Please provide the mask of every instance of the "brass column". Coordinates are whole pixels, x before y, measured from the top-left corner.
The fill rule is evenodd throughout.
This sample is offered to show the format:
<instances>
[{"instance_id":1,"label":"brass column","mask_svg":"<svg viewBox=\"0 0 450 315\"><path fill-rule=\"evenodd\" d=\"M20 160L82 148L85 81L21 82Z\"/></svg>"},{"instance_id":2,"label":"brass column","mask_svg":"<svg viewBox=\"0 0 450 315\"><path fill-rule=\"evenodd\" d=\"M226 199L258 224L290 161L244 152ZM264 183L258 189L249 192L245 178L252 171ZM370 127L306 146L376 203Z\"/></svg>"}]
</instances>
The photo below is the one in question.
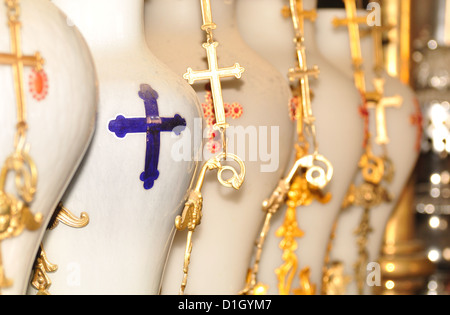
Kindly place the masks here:
<instances>
[{"instance_id":1,"label":"brass column","mask_svg":"<svg viewBox=\"0 0 450 315\"><path fill-rule=\"evenodd\" d=\"M422 242L416 240L414 207L415 185L415 176L412 175L386 227L384 241L379 260L381 267L381 286L374 289L374 294L391 295L417 294L426 285L427 279L434 271L434 264L429 261ZM387 35L388 43L384 46L386 68L389 74L399 78L403 83L411 85L411 18L412 0L382 0L381 5L383 13L383 23L397 25Z\"/></svg>"},{"instance_id":2,"label":"brass column","mask_svg":"<svg viewBox=\"0 0 450 315\"><path fill-rule=\"evenodd\" d=\"M403 192L398 204L386 227L384 242L379 260L381 267L381 287L374 288L374 293L385 295L404 295L417 294L426 285L427 279L434 271L434 264L428 260L423 243L415 239L415 224L414 209L415 183L414 176L412 176Z\"/></svg>"}]
</instances>

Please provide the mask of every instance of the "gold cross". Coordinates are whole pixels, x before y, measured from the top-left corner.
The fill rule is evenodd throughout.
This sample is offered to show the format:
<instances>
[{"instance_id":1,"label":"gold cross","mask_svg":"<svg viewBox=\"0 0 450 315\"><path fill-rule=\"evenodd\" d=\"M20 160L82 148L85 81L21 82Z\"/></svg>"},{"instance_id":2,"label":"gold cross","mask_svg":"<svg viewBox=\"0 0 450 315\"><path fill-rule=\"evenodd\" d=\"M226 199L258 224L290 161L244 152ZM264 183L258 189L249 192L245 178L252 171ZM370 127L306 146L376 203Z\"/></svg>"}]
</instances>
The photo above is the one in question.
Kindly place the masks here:
<instances>
[{"instance_id":1,"label":"gold cross","mask_svg":"<svg viewBox=\"0 0 450 315\"><path fill-rule=\"evenodd\" d=\"M306 58L306 49L304 45L304 19L306 18L315 19L316 15L316 11L303 11L303 0L290 0L290 7L292 19L296 36L295 40L297 53L298 67L289 69L288 78L292 82L298 79L300 84L301 96L301 104L303 112L303 120L311 127L315 121L311 106L311 94L309 82L309 76L313 76L317 78L320 72L316 65L312 69L308 69ZM303 133L302 117L300 116L301 112L299 107L296 111L297 119L297 132L299 135Z\"/></svg>"},{"instance_id":2,"label":"gold cross","mask_svg":"<svg viewBox=\"0 0 450 315\"><path fill-rule=\"evenodd\" d=\"M379 26L374 25L368 29L361 31L361 37L364 37L368 35L372 35L373 39L374 46L375 60L374 69L376 73L384 69L383 46L383 33L391 30L395 27L393 25Z\"/></svg>"},{"instance_id":3,"label":"gold cross","mask_svg":"<svg viewBox=\"0 0 450 315\"><path fill-rule=\"evenodd\" d=\"M294 27L300 29L303 34L304 28L304 20L307 19L313 22L317 19L317 10L313 9L314 10L308 10L308 11L303 9L303 0L297 0L297 3L294 4L290 3L290 6L284 6L282 10L282 15L287 18L291 16L293 11L297 12L296 17L297 21L298 22L294 21ZM295 6L294 8L291 6Z\"/></svg>"},{"instance_id":4,"label":"gold cross","mask_svg":"<svg viewBox=\"0 0 450 315\"><path fill-rule=\"evenodd\" d=\"M374 81L375 92L366 94L367 104L368 102L368 108L376 110L376 118L377 136L376 140L377 144L383 145L389 143L389 138L388 138L386 122L386 114L385 109L388 107L394 107L398 108L402 106L403 101L402 97L398 95L391 97L383 97L384 91L385 80L381 78L375 78Z\"/></svg>"},{"instance_id":5,"label":"gold cross","mask_svg":"<svg viewBox=\"0 0 450 315\"><path fill-rule=\"evenodd\" d=\"M36 71L41 71L44 61L39 52L36 52L34 56L29 56L23 55L21 48L21 39L20 32L21 24L19 20L19 16L20 10L18 1L5 1L8 8L8 24L10 31L11 49L11 53L0 53L0 64L6 64L12 66L18 114L18 126L26 127L26 107L24 94L23 73L24 67L34 67Z\"/></svg>"},{"instance_id":6,"label":"gold cross","mask_svg":"<svg viewBox=\"0 0 450 315\"><path fill-rule=\"evenodd\" d=\"M342 0L345 4L347 19L341 19L335 18L332 23L336 27L344 26L347 25L349 33L351 50L353 66L354 66L354 73L355 83L357 87L360 91L365 91L365 84L364 73L362 69L363 60L360 41L360 37L359 24L367 23L367 17L357 17L356 4L355 0Z\"/></svg>"},{"instance_id":7,"label":"gold cross","mask_svg":"<svg viewBox=\"0 0 450 315\"><path fill-rule=\"evenodd\" d=\"M202 80L210 80L211 84L211 89L216 119L216 123L213 127L217 130L225 130L229 125L226 123L224 106L221 83L220 78L230 77L241 78L242 73L246 70L237 63L233 67L223 68L219 68L217 53L217 46L220 45L216 42L212 41L212 36L210 36L207 42L201 46L206 50L209 69L202 71L193 71L192 68L188 68L186 73L183 75L184 79L188 80L189 84L193 84L197 81ZM202 12L204 24L203 24L202 29L208 32L215 28L215 25L212 21L212 17L210 4L210 0L202 0Z\"/></svg>"}]
</instances>

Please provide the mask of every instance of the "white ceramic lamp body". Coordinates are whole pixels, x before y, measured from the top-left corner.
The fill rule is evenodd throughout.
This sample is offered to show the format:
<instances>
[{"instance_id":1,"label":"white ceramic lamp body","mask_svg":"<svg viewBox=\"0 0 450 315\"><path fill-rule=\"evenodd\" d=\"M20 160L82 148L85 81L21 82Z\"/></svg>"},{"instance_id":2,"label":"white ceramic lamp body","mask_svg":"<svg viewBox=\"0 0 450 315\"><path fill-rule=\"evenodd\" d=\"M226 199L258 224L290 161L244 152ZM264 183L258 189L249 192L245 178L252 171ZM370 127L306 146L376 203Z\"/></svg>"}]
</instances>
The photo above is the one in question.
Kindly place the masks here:
<instances>
[{"instance_id":1,"label":"white ceramic lamp body","mask_svg":"<svg viewBox=\"0 0 450 315\"><path fill-rule=\"evenodd\" d=\"M158 294L161 277L174 232L174 220L184 204L184 199L197 165L195 154L201 147L201 135L194 141L194 125L201 114L195 93L190 86L161 63L149 50L144 37L143 14L144 0L58 0L54 1L80 29L90 46L98 72L100 95L97 130L86 158L64 198L64 205L76 215L85 210L90 216L90 224L80 231L60 224L56 229L47 234L44 245L49 260L59 266L59 271L49 275L53 283L49 293L59 294ZM151 188L145 187L140 177L144 169L148 139L146 133L152 126L148 123L171 118L178 114L185 120L186 128L178 135L171 131L159 132L160 144L150 146L151 158L159 157L157 168L159 175ZM144 129L137 130L125 129L125 138L118 138L110 124L117 120L120 114L127 120L135 118L144 121ZM151 93L154 99L145 101L138 92ZM177 147L186 148L185 156L178 156ZM159 113L154 112L155 95L154 90L158 95L156 101ZM153 103L153 110L146 109L147 102ZM159 155L154 153L159 146Z\"/></svg>"},{"instance_id":2,"label":"white ceramic lamp body","mask_svg":"<svg viewBox=\"0 0 450 315\"><path fill-rule=\"evenodd\" d=\"M417 126L412 124L411 117L417 113L417 109L415 105L415 96L412 90L397 79L390 77L385 73L381 74L385 80L385 97L399 95L404 99L401 108L386 108L387 131L390 141L387 147L388 154L392 161L395 168L395 173L392 183L386 186L395 199L391 202L383 204L371 210L370 215L371 226L373 230L369 237L368 248L370 260L374 262L378 259L386 224L415 166L419 153L416 148L417 140ZM347 27L334 28L332 21L335 17L342 18L347 17L344 9L320 9L318 14L316 34L319 49L329 62L336 66L344 74L349 78L353 77L349 38ZM344 262L346 268L345 273L353 276L353 265L358 257L358 250L354 233L360 222L362 214L362 209L353 207L344 213L339 221L332 252L331 259ZM373 91L373 80L375 76L373 69L374 55L373 41L371 37L361 39L362 51L366 76L367 91ZM370 110L370 131L374 139L377 134L374 111ZM383 155L381 148L372 140L372 146L375 154ZM353 294L357 293L356 285L354 281L348 286L348 293ZM361 10L358 15L368 14L368 12ZM333 53L329 53L331 46ZM367 287L365 292L370 292Z\"/></svg>"},{"instance_id":3,"label":"white ceramic lamp body","mask_svg":"<svg viewBox=\"0 0 450 315\"><path fill-rule=\"evenodd\" d=\"M247 171L244 183L239 192L223 187L218 182L215 174L208 174L202 192L204 197L203 216L202 223L197 229L193 239L193 249L186 294L236 294L243 289L255 239L259 231L263 215L261 208L262 202L270 195L282 176L290 158L294 126L288 116L288 105L291 95L288 84L275 68L250 49L242 39L238 30L235 13L237 1L213 0L211 4L213 21L218 25L213 38L220 43L217 49L219 67L229 67L237 63L246 69L241 79L222 79L224 103L239 103L243 109L242 115L234 120L232 115L226 120L232 127L226 132L229 139L229 152L235 153L245 161ZM147 2L146 11L146 24L147 38L152 51L172 68L181 78L189 66L195 70L207 69L206 52L201 45L206 39L205 32L201 31L202 20L200 0L152 0ZM163 281L162 294L177 294L181 283L186 233L177 233ZM200 99L205 102L206 91L204 86L209 82L199 82L193 86ZM205 157L213 156L206 146Z\"/></svg>"},{"instance_id":4,"label":"white ceramic lamp body","mask_svg":"<svg viewBox=\"0 0 450 315\"><path fill-rule=\"evenodd\" d=\"M317 47L314 23L305 19L305 40L307 64L310 69L316 64L320 70L318 79L310 78L310 86L314 94L312 101L312 110L316 120L316 128L319 153L327 157L334 167L334 176L326 191L332 193L332 200L324 205L316 202L306 207L299 207L297 211L299 226L305 233L305 237L297 239L299 248L297 252L299 265L292 289L298 286L298 271L309 266L311 271L311 282L317 285L320 293L323 260L330 230L344 196L356 170L359 159L363 151L363 122L357 111L362 100L351 79L341 73L322 56ZM288 5L290 1L278 0L241 0L238 5L238 23L244 38L256 51L277 67L287 80L288 70L299 65L293 40L295 36L292 19L283 17L281 11L284 5ZM258 280L270 286L268 294L277 294L278 280L274 270L283 264L282 251L278 246L282 239L275 236L275 231L283 224L285 207L274 219L264 249ZM306 11L316 9L317 0L304 0L303 5ZM330 45L327 50L335 49Z\"/></svg>"},{"instance_id":5,"label":"white ceramic lamp body","mask_svg":"<svg viewBox=\"0 0 450 315\"><path fill-rule=\"evenodd\" d=\"M26 230L19 236L2 242L3 263L6 277L14 281L13 287L2 290L2 294L24 294L37 251L48 223L69 182L77 168L90 142L94 129L97 101L96 75L91 55L84 40L78 31L67 24L65 16L49 1L41 0L24 0L20 2L21 40L23 55L34 55L38 50L45 61L44 69L47 78L37 90L29 89L33 69L25 66L24 73L25 100L28 127L27 141L30 145L30 154L36 165L38 173L37 192L31 206L32 213L42 213L44 220L39 230L32 232ZM17 107L13 81L12 66L2 65L0 69L2 104L0 108L0 123L2 130L0 137L1 150L0 155L0 162L2 166L7 157L13 153L17 119ZM0 9L0 31L2 35L0 41L0 52L11 53L10 32L7 21L6 6L2 5ZM16 194L12 188L7 193ZM45 92L45 84L49 89ZM12 173L8 180L13 178Z\"/></svg>"}]
</instances>

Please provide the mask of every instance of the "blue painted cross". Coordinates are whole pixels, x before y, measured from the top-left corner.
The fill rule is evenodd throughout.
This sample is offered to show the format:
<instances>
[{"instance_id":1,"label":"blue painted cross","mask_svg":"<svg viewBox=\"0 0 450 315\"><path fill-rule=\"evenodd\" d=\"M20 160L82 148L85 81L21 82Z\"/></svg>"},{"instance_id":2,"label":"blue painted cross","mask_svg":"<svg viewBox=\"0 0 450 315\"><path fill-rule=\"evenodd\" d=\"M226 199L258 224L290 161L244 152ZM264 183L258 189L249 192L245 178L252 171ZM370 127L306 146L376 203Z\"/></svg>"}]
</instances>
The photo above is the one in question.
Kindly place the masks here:
<instances>
[{"instance_id":1,"label":"blue painted cross","mask_svg":"<svg viewBox=\"0 0 450 315\"><path fill-rule=\"evenodd\" d=\"M159 176L158 166L160 150L160 132L173 132L179 136L186 126L186 120L177 114L172 118L163 118L159 117L159 113L157 100L159 96L157 92L148 84L143 84L140 86L139 97L144 100L146 118L126 118L120 114L115 120L110 121L109 126L109 130L114 133L120 138L124 138L128 133L146 133L147 137L147 141L145 163L145 167L144 171L140 176L140 180L144 182L144 188L147 190L151 189Z\"/></svg>"}]
</instances>

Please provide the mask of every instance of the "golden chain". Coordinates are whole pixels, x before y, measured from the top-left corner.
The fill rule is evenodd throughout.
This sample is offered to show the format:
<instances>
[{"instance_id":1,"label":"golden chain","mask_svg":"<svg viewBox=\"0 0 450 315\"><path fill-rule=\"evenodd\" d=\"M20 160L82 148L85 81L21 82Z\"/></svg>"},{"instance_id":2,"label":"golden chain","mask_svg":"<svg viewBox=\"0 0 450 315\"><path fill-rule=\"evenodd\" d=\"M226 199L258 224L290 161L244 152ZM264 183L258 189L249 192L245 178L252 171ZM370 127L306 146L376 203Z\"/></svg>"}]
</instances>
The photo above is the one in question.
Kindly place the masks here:
<instances>
[{"instance_id":1,"label":"golden chain","mask_svg":"<svg viewBox=\"0 0 450 315\"><path fill-rule=\"evenodd\" d=\"M304 44L304 19L315 21L316 11L304 11L302 0L290 0L290 6L282 10L283 16L287 17L291 16L295 32L295 37L294 41L298 60L298 65L294 68L289 69L288 77L290 82L299 81L298 87L294 94L298 95L299 100L296 109L295 118L297 122L297 137L295 147L297 160L285 178L281 180L269 199L263 202L263 210L267 214L256 244L253 265L248 271L245 288L238 294L245 295L261 295L267 293L268 286L258 281L259 265L263 248L273 215L279 210L282 205L287 205L285 220L280 228L276 231L276 236L281 237L280 247L283 251L282 258L284 262L275 272L278 280L279 295L287 295L291 293L291 288L294 277L298 270L298 259L295 252L298 246L296 239L303 237L303 232L299 227L296 214L297 207L308 206L315 200L323 204L329 203L332 194L323 194L322 190L330 183L333 175L333 167L329 161L319 153L316 136L315 121L311 105L311 91L309 83L309 76L318 77L320 72L318 67L308 68L306 61L306 48ZM300 288L292 290L294 294L315 294L315 285L309 282L310 269L308 267L300 271ZM320 161L326 168L314 164ZM313 154L309 154L310 145L312 145ZM310 137L311 143L305 139Z\"/></svg>"},{"instance_id":2,"label":"golden chain","mask_svg":"<svg viewBox=\"0 0 450 315\"><path fill-rule=\"evenodd\" d=\"M201 46L206 49L209 70L195 71L191 68L182 76L191 84L199 80L209 80L211 84L213 102L216 121L214 128L218 130L221 134L222 140L222 153L204 163L200 172L197 176L195 188L191 190L184 207L182 214L176 217L175 222L175 226L178 231L188 230L184 259L183 270L183 276L179 292L180 295L184 295L187 284L193 244L193 235L197 227L201 222L203 206L203 197L201 192L207 171L217 170L217 178L220 184L228 188L240 189L244 182L246 170L245 165L241 158L231 153L227 153L227 145L226 130L229 126L226 122L220 79L224 77L231 77L240 78L245 69L237 63L231 68L219 68L217 62L217 53L216 49L219 43L213 41L213 30L217 28L212 19L211 0L201 0L201 8L203 20L202 30L206 32L206 42ZM236 162L239 166L239 173L234 166L225 165L225 162ZM233 175L228 179L224 178L224 172Z\"/></svg>"}]
</instances>

